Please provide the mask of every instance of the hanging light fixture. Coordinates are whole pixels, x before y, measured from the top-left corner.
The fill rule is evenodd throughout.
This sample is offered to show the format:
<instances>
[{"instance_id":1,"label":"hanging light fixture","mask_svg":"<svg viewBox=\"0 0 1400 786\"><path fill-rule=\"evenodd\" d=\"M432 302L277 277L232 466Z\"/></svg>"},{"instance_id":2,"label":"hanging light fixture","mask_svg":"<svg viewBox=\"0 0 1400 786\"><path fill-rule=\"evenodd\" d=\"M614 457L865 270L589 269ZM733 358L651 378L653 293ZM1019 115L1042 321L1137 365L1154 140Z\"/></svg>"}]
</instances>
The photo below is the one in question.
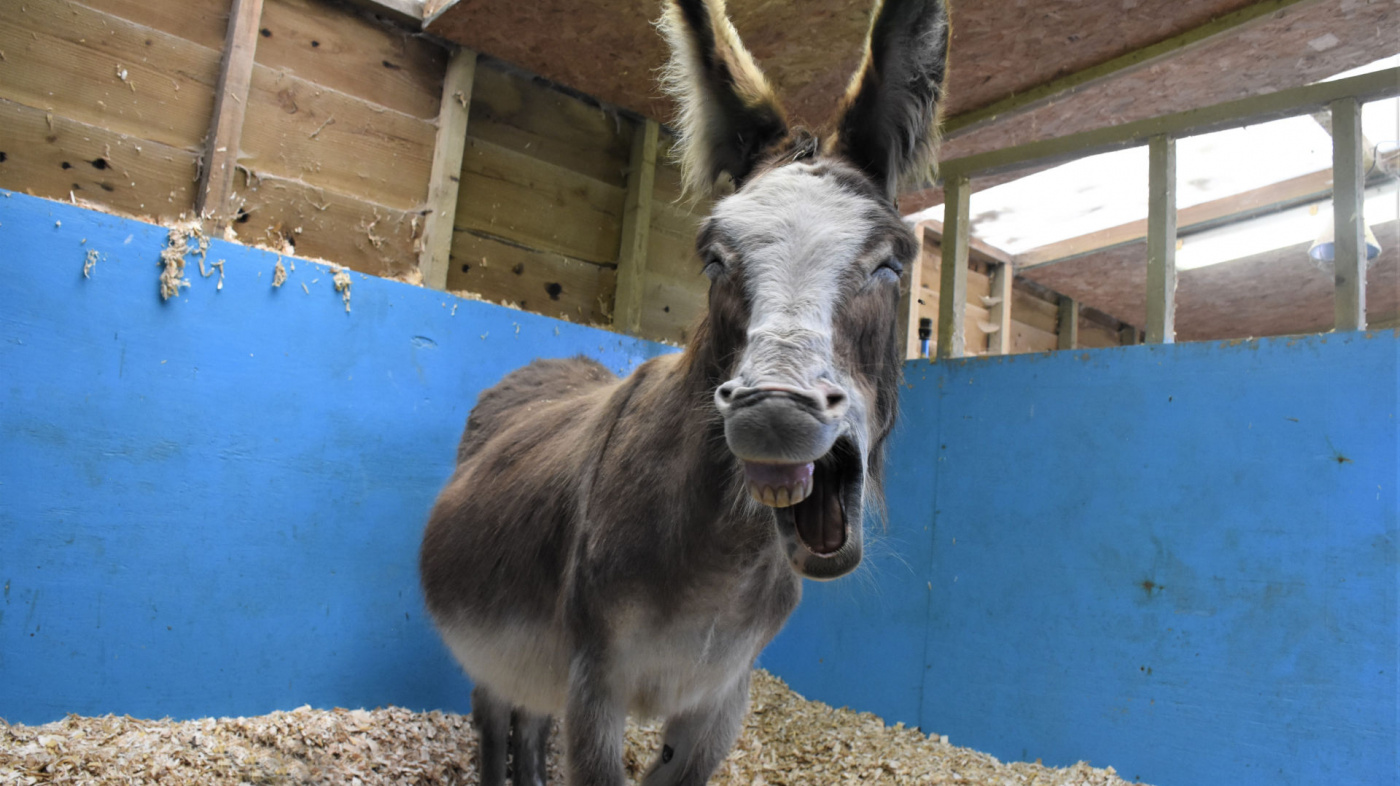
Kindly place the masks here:
<instances>
[{"instance_id":1,"label":"hanging light fixture","mask_svg":"<svg viewBox=\"0 0 1400 786\"><path fill-rule=\"evenodd\" d=\"M1329 214L1321 233L1308 249L1308 254L1318 268L1326 272L1333 272L1335 264L1335 225ZM1382 249L1368 223L1364 228L1364 239L1366 247L1367 268L1378 257Z\"/></svg>"}]
</instances>

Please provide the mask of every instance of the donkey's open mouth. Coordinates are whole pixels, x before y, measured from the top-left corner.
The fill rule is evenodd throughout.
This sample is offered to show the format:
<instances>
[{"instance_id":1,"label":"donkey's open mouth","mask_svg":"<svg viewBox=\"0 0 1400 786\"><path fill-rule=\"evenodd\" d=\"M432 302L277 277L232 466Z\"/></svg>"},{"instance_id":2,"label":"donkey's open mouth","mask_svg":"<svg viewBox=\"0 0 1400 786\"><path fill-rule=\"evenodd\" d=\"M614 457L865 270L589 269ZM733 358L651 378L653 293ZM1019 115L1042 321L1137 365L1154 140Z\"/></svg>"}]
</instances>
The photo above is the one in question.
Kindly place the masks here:
<instances>
[{"instance_id":1,"label":"donkey's open mouth","mask_svg":"<svg viewBox=\"0 0 1400 786\"><path fill-rule=\"evenodd\" d=\"M857 450L847 437L838 439L829 452L815 462L797 463L744 462L746 479L750 495L760 503L774 508L780 528L794 532L802 544L814 555L825 558L834 555L846 545L852 522L847 512L861 504L863 472Z\"/></svg>"}]
</instances>

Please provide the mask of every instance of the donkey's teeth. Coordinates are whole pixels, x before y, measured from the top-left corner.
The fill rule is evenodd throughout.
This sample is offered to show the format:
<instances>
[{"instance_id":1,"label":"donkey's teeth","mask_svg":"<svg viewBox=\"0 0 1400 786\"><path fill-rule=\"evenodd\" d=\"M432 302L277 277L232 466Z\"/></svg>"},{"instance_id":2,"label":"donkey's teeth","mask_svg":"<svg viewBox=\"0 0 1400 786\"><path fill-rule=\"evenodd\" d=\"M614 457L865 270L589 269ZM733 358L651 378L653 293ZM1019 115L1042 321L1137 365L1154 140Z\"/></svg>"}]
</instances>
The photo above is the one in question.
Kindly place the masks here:
<instances>
[{"instance_id":1,"label":"donkey's teeth","mask_svg":"<svg viewBox=\"0 0 1400 786\"><path fill-rule=\"evenodd\" d=\"M751 481L747 485L748 492L753 499L764 505L777 508L789 507L800 503L810 495L812 484L810 480L791 486L777 486L761 485Z\"/></svg>"}]
</instances>

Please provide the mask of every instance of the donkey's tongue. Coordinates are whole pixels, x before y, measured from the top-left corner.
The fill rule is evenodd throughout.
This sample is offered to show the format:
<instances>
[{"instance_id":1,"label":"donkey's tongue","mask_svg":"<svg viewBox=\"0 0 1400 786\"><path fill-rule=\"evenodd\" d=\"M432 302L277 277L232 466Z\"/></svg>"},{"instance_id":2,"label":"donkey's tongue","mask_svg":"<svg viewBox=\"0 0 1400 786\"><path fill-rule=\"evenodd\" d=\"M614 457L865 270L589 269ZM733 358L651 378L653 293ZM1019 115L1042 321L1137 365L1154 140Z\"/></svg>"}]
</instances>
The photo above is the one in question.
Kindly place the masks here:
<instances>
[{"instance_id":1,"label":"donkey's tongue","mask_svg":"<svg viewBox=\"0 0 1400 786\"><path fill-rule=\"evenodd\" d=\"M839 498L839 484L834 482L821 482L807 499L793 507L794 522L799 538L814 553L820 555L835 554L846 542L846 525L843 508Z\"/></svg>"},{"instance_id":2,"label":"donkey's tongue","mask_svg":"<svg viewBox=\"0 0 1400 786\"><path fill-rule=\"evenodd\" d=\"M744 462L748 490L755 500L771 507L787 507L801 502L812 490L813 463L789 464L754 462Z\"/></svg>"}]
</instances>

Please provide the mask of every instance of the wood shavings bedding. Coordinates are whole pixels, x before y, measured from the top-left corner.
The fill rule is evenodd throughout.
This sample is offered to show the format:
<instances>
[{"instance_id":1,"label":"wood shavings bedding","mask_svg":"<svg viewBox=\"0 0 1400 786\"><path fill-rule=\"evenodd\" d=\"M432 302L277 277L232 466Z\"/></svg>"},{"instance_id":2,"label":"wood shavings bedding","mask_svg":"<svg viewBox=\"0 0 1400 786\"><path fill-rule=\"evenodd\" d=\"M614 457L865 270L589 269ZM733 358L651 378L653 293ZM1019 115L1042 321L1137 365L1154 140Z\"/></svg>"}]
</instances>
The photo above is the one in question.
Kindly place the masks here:
<instances>
[{"instance_id":1,"label":"wood shavings bedding","mask_svg":"<svg viewBox=\"0 0 1400 786\"><path fill-rule=\"evenodd\" d=\"M475 784L475 736L468 717L442 712L415 713L401 708L321 711L305 707L252 718L205 719L181 722L139 720L126 717L74 717L41 726L10 725L0 720L0 784L195 784L217 786L244 784ZM1118 786L1126 783L1110 769L1095 769L1083 763L1057 770L1030 763L1003 764L988 755L950 745L942 738L898 725L889 727L876 717L805 700L766 672L756 671L751 692L751 706L740 740L710 782L716 786L817 786L864 783L899 786ZM629 776L637 781L660 746L660 723L629 724L624 759ZM557 724L550 753L551 784L565 786Z\"/></svg>"}]
</instances>

